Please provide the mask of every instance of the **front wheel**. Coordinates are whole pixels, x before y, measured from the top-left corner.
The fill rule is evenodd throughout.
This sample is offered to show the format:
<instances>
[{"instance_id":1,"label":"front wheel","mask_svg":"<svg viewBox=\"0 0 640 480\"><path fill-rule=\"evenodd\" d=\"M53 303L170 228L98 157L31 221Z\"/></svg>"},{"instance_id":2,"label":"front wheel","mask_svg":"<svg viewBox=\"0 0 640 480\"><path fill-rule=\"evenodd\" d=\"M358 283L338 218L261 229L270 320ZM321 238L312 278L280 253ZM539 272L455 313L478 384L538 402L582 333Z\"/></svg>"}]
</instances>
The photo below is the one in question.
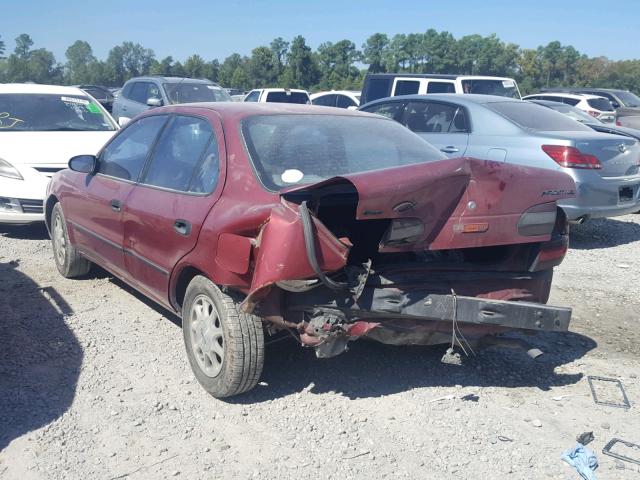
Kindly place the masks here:
<instances>
[{"instance_id":1,"label":"front wheel","mask_svg":"<svg viewBox=\"0 0 640 480\"><path fill-rule=\"evenodd\" d=\"M257 316L244 313L239 310L240 301L236 297L223 292L210 280L202 276L196 276L190 283L187 289L182 310L182 327L186 351L192 369L199 383L214 397L221 398L236 395L252 389L260 378L264 361L264 340L261 320Z\"/></svg>"},{"instance_id":2,"label":"front wheel","mask_svg":"<svg viewBox=\"0 0 640 480\"><path fill-rule=\"evenodd\" d=\"M89 272L91 265L90 261L81 256L70 242L69 239L66 221L60 203L56 203L53 208L50 222L51 226L51 237L55 263L60 274L66 278L72 278L85 275Z\"/></svg>"}]
</instances>

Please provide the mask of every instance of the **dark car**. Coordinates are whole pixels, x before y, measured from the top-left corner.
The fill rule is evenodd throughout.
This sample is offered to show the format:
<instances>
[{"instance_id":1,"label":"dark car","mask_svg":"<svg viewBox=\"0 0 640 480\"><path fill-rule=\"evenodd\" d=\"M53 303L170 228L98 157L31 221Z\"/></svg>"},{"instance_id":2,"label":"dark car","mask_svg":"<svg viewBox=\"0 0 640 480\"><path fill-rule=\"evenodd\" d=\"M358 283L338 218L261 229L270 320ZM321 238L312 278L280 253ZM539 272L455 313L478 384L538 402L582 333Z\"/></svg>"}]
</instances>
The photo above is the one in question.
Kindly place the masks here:
<instances>
[{"instance_id":1,"label":"dark car","mask_svg":"<svg viewBox=\"0 0 640 480\"><path fill-rule=\"evenodd\" d=\"M51 234L56 267L65 278L85 275L93 261L169 310L181 315L187 355L198 382L217 398L249 391L260 379L264 356L264 333L285 329L323 358L344 352L348 342L364 337L392 344L450 344L476 347L501 343L496 335L513 329L567 331L571 309L546 306L553 270L564 258L568 242L567 221L555 200L572 195L574 182L562 173L466 158L446 159L439 151L397 123L378 116L340 109L286 104L214 103L170 106L151 110L131 121L97 154L71 158L68 169L53 176L46 203L46 222Z\"/></svg>"},{"instance_id":2,"label":"dark car","mask_svg":"<svg viewBox=\"0 0 640 480\"><path fill-rule=\"evenodd\" d=\"M106 87L94 85L81 85L77 87L89 94L94 98L110 113L112 112L113 103L115 98L112 92Z\"/></svg>"}]
</instances>

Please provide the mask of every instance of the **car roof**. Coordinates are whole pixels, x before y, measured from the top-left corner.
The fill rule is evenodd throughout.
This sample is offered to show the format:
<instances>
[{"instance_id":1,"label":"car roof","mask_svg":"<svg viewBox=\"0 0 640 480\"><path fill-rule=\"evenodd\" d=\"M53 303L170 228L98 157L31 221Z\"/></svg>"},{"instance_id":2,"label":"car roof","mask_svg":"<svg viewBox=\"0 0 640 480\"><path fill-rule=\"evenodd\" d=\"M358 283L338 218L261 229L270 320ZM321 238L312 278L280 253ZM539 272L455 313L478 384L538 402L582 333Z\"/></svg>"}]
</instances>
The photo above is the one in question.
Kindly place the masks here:
<instances>
[{"instance_id":1,"label":"car roof","mask_svg":"<svg viewBox=\"0 0 640 480\"><path fill-rule=\"evenodd\" d=\"M539 93L528 95L523 97L523 99L527 99L533 96L548 96L559 97L572 98L578 100L585 100L607 98L596 95L582 93L548 92Z\"/></svg>"},{"instance_id":2,"label":"car roof","mask_svg":"<svg viewBox=\"0 0 640 480\"><path fill-rule=\"evenodd\" d=\"M459 78L470 79L484 79L509 80L513 79L509 77L493 76L476 75L456 74L429 74L407 73L378 73L374 74L367 74L367 76L374 77L386 77L393 78L397 77L442 79L454 80Z\"/></svg>"},{"instance_id":3,"label":"car roof","mask_svg":"<svg viewBox=\"0 0 640 480\"><path fill-rule=\"evenodd\" d=\"M259 88L251 90L253 91L276 92L283 92L290 91L288 92L306 93L308 94L307 90L301 89L292 89L286 88L275 87L271 88Z\"/></svg>"},{"instance_id":4,"label":"car roof","mask_svg":"<svg viewBox=\"0 0 640 480\"><path fill-rule=\"evenodd\" d=\"M445 94L422 94L399 96L388 97L369 102L368 105L392 101L421 100L425 100L450 102L454 102L463 105L485 104L501 102L521 102L521 100L508 97L491 95L475 94L464 94L449 93Z\"/></svg>"},{"instance_id":5,"label":"car roof","mask_svg":"<svg viewBox=\"0 0 640 480\"><path fill-rule=\"evenodd\" d=\"M197 110L208 110L228 118L234 118L239 119L255 115L270 115L293 114L303 115L307 114L320 115L361 116L370 116L376 118L384 118L379 116L358 111L332 107L328 107L318 108L317 106L301 104L260 102L202 102L198 103L189 103L172 105L164 107L159 107L148 111L147 114L152 114L190 112Z\"/></svg>"},{"instance_id":6,"label":"car roof","mask_svg":"<svg viewBox=\"0 0 640 480\"><path fill-rule=\"evenodd\" d=\"M53 85L34 84L28 83L11 83L7 84L0 84L0 93L21 93L30 94L79 95L86 96L87 93L76 87Z\"/></svg>"},{"instance_id":7,"label":"car roof","mask_svg":"<svg viewBox=\"0 0 640 480\"><path fill-rule=\"evenodd\" d=\"M165 76L159 75L150 75L146 76L133 77L126 82L145 80L156 80L161 81L165 83L175 83L186 82L207 84L211 84L215 83L207 79L203 79L184 77Z\"/></svg>"},{"instance_id":8,"label":"car roof","mask_svg":"<svg viewBox=\"0 0 640 480\"><path fill-rule=\"evenodd\" d=\"M317 97L331 94L346 95L350 95L354 96L361 95L361 92L356 90L331 90L329 91L323 91L317 92L311 95L313 97Z\"/></svg>"}]
</instances>

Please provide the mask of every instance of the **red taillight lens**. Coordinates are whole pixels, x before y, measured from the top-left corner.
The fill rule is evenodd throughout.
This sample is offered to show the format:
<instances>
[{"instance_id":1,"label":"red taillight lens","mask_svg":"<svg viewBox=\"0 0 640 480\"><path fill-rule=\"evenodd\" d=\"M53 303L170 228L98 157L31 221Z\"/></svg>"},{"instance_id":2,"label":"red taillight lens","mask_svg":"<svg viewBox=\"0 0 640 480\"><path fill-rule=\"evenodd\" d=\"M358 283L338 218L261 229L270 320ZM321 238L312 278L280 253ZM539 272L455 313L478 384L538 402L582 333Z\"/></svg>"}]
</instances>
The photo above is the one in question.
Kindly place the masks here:
<instances>
[{"instance_id":1,"label":"red taillight lens","mask_svg":"<svg viewBox=\"0 0 640 480\"><path fill-rule=\"evenodd\" d=\"M543 145L542 150L561 166L569 168L592 169L601 169L602 166L598 158L592 155L584 154L574 147L555 145Z\"/></svg>"},{"instance_id":2,"label":"red taillight lens","mask_svg":"<svg viewBox=\"0 0 640 480\"><path fill-rule=\"evenodd\" d=\"M616 120L615 123L616 126L621 127L622 125L620 121L618 120Z\"/></svg>"}]
</instances>

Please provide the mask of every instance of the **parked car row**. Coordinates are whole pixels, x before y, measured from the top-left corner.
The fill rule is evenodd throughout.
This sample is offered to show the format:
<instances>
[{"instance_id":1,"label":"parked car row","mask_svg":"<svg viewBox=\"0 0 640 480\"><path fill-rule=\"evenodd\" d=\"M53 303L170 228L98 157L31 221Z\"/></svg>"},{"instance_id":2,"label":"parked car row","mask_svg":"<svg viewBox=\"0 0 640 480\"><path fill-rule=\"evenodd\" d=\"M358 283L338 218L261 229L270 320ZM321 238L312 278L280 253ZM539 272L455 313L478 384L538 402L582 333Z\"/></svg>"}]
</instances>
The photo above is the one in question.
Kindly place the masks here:
<instances>
[{"instance_id":1,"label":"parked car row","mask_svg":"<svg viewBox=\"0 0 640 480\"><path fill-rule=\"evenodd\" d=\"M622 135L589 114L555 111L570 105L559 102L521 100L516 82L506 78L388 74L367 76L362 93L347 91L317 93L311 98L305 90L255 89L235 103L223 88L209 81L166 77L142 77L129 80L113 103L114 120L96 98L75 87L0 85L0 219L19 224L44 219L51 236L55 265L64 277L84 276L95 263L182 318L185 349L196 378L213 396L224 397L248 391L259 381L264 359L265 335L286 329L320 357L336 356L361 336L388 344L445 344L476 349L505 342L497 335L512 330L567 331L572 313L569 308L546 306L554 267L562 262L568 247L568 223L640 210L640 146L632 131ZM386 90L384 98L365 101ZM340 96L353 102L343 108Z\"/></svg>"}]
</instances>

